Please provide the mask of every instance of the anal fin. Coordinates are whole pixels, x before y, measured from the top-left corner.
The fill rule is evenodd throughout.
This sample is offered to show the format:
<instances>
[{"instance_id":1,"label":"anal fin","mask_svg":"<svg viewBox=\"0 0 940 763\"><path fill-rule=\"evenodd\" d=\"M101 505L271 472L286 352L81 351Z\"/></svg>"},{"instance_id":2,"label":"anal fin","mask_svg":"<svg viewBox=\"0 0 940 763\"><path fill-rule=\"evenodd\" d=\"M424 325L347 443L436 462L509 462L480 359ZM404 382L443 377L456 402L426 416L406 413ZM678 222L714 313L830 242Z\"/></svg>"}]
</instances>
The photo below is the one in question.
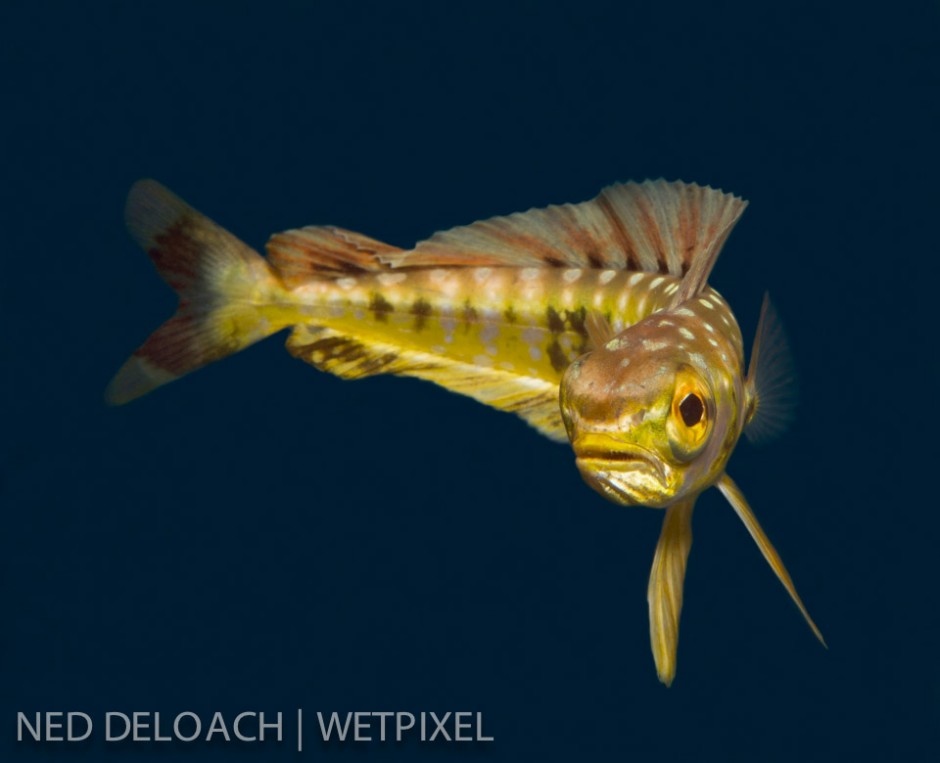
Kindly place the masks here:
<instances>
[{"instance_id":1,"label":"anal fin","mask_svg":"<svg viewBox=\"0 0 940 763\"><path fill-rule=\"evenodd\" d=\"M468 396L488 406L518 415L550 439L565 442L567 438L558 403L558 384L541 379L515 374L504 370L456 361L441 355L391 344L365 336L357 336L326 327L297 325L287 340L287 349L292 355L323 370L346 379L357 379L379 374L389 374L414 377L430 381L456 393Z\"/></svg>"},{"instance_id":2,"label":"anal fin","mask_svg":"<svg viewBox=\"0 0 940 763\"><path fill-rule=\"evenodd\" d=\"M325 327L302 325L297 325L291 333L286 344L288 351L294 356L320 369L344 379L356 379L389 372L389 367L399 356L396 348L390 345L384 347L373 342L367 342Z\"/></svg>"}]
</instances>

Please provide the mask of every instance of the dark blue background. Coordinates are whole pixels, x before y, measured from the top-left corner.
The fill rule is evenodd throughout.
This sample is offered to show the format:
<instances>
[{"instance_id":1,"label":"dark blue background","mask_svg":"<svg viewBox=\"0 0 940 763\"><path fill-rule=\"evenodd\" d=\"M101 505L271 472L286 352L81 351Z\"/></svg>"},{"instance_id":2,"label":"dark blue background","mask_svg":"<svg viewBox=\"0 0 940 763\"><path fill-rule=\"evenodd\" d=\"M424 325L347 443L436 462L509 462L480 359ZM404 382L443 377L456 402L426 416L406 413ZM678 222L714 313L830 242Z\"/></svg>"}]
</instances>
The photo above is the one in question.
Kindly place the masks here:
<instances>
[{"instance_id":1,"label":"dark blue background","mask_svg":"<svg viewBox=\"0 0 940 763\"><path fill-rule=\"evenodd\" d=\"M849 4L576 3L478 5L267 2L245 12L228 3L22 3L0 7L3 250L0 589L0 758L20 760L282 759L296 757L290 746L16 745L16 710L163 710L481 710L495 744L460 750L442 745L312 747L310 757L440 760L936 760L940 719L937 601L936 384L938 10L935 3ZM645 587L661 514L609 505L580 482L568 449L545 441L519 421L418 381L384 378L344 383L290 359L277 337L125 408L106 409L101 392L120 363L172 309L175 301L122 227L123 195L140 176L154 176L255 247L276 231L305 224L335 223L405 247L441 228L548 203L585 200L610 181L662 176L716 185L752 200L711 280L733 305L749 342L764 288L771 290L790 335L801 374L802 408L787 436L762 450L740 445L731 465L832 648L819 647L732 512L713 490L698 503L675 686L658 685L649 651Z\"/></svg>"}]
</instances>

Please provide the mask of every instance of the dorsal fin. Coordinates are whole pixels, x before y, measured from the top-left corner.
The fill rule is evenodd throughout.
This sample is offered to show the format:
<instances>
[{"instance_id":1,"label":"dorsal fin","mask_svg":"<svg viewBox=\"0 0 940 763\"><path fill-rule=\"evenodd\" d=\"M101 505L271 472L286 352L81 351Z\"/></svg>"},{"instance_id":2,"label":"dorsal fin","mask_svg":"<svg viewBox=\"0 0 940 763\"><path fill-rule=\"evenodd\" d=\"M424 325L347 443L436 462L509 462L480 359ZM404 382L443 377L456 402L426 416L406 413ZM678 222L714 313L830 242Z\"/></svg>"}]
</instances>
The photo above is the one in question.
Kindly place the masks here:
<instances>
[{"instance_id":1,"label":"dorsal fin","mask_svg":"<svg viewBox=\"0 0 940 763\"><path fill-rule=\"evenodd\" d=\"M688 248L687 264L684 277L679 289L673 297L670 307L675 307L698 294L705 288L709 277L724 244L748 203L740 198L729 194L710 193L701 197L701 203L693 208L699 217L681 222L683 233L677 244Z\"/></svg>"},{"instance_id":2,"label":"dorsal fin","mask_svg":"<svg viewBox=\"0 0 940 763\"><path fill-rule=\"evenodd\" d=\"M314 277L322 278L336 277L358 272L389 269L381 258L402 250L363 235L336 227L309 226L276 234L270 238L266 246L269 262L289 287Z\"/></svg>"},{"instance_id":3,"label":"dorsal fin","mask_svg":"<svg viewBox=\"0 0 940 763\"><path fill-rule=\"evenodd\" d=\"M580 204L553 206L486 220L440 232L410 250L387 258L394 267L459 266L569 267L642 270L680 276L692 270L703 285L722 243L747 203L732 195L693 184L658 180L608 186L595 199ZM695 269L696 259L708 255L710 264Z\"/></svg>"}]
</instances>

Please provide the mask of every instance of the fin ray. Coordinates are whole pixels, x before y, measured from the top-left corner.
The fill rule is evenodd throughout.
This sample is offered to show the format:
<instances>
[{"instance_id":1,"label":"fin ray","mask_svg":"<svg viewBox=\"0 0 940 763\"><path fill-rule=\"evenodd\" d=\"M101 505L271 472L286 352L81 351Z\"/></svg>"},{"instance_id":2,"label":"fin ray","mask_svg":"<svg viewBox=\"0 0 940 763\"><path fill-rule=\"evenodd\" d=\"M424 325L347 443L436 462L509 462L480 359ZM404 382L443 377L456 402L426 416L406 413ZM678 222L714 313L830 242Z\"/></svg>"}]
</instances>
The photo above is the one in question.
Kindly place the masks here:
<instances>
[{"instance_id":1,"label":"fin ray","mask_svg":"<svg viewBox=\"0 0 940 763\"><path fill-rule=\"evenodd\" d=\"M778 553L764 532L741 490L725 472L715 484L729 502L755 542L766 560L799 609L807 623L819 641L828 648L821 632L812 619L795 588L793 582Z\"/></svg>"},{"instance_id":2,"label":"fin ray","mask_svg":"<svg viewBox=\"0 0 940 763\"><path fill-rule=\"evenodd\" d=\"M797 392L795 368L786 335L769 295L765 293L751 355L746 383L747 392L750 400L750 414L745 426L744 433L752 443L759 445L768 442L783 433L792 421L797 403Z\"/></svg>"},{"instance_id":3,"label":"fin ray","mask_svg":"<svg viewBox=\"0 0 940 763\"><path fill-rule=\"evenodd\" d=\"M605 188L597 198L583 203L552 206L494 218L440 232L407 251L389 258L394 267L478 265L522 267L562 267L642 270L680 275L695 272L694 284L689 283L690 294L703 288L719 249L747 203L738 197L698 185L658 180L614 185ZM708 262L696 268L697 261L708 257Z\"/></svg>"},{"instance_id":4,"label":"fin ray","mask_svg":"<svg viewBox=\"0 0 940 763\"><path fill-rule=\"evenodd\" d=\"M584 323L585 330L587 333L590 345L594 349L598 349L602 347L615 337L615 333L608 320L602 313L597 310L590 310L587 313Z\"/></svg>"},{"instance_id":5,"label":"fin ray","mask_svg":"<svg viewBox=\"0 0 940 763\"><path fill-rule=\"evenodd\" d=\"M704 290L708 279L724 244L748 203L736 196L711 194L701 199L701 204L681 210L680 215L688 215L679 227L687 232L682 238L686 245L691 245L695 251L690 255L687 269L679 289L672 299L671 307L676 307Z\"/></svg>"},{"instance_id":6,"label":"fin ray","mask_svg":"<svg viewBox=\"0 0 940 763\"><path fill-rule=\"evenodd\" d=\"M692 542L691 518L695 502L694 497L667 507L651 570L647 595L649 610L651 646L659 678L668 688L675 678L680 618L683 600L683 590L687 561Z\"/></svg>"}]
</instances>

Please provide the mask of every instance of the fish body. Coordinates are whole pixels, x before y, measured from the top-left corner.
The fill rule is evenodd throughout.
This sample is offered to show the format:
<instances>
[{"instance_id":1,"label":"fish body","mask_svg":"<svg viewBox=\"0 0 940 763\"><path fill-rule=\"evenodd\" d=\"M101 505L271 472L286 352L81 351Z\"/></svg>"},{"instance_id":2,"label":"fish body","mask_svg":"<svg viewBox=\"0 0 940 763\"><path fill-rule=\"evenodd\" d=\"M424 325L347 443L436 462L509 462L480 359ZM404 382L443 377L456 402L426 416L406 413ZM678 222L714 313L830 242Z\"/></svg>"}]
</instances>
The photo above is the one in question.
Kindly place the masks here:
<instances>
[{"instance_id":1,"label":"fish body","mask_svg":"<svg viewBox=\"0 0 940 763\"><path fill-rule=\"evenodd\" d=\"M422 378L523 418L548 437L572 444L578 469L588 484L615 503L667 509L649 586L651 640L660 678L669 685L674 675L685 561L691 544L691 512L698 494L714 484L725 494L818 635L775 551L724 468L745 426L767 431L780 427L761 412L776 410L767 391L782 388L779 364L780 335L766 299L749 371L745 372L743 340L732 311L707 280L722 245L746 204L736 197L699 186L659 181L611 186L592 201L531 211L444 231L407 251L336 227L307 227L272 236L264 258L153 181L140 181L130 192L126 214L129 228L181 299L179 309L122 367L106 392L109 402L121 404L288 327L287 350L317 368L350 379L386 373ZM761 354L761 339L775 343Z\"/></svg>"},{"instance_id":2,"label":"fish body","mask_svg":"<svg viewBox=\"0 0 940 763\"><path fill-rule=\"evenodd\" d=\"M423 268L342 278L330 283L316 281L296 288L293 294L305 325L323 326L345 333L369 334L378 341L393 342L459 362L500 368L557 385L566 366L589 349L585 321L588 310L602 311L619 331L637 322L649 312L661 308L679 285L676 278L604 269L561 269L498 267L466 267L457 269Z\"/></svg>"}]
</instances>

